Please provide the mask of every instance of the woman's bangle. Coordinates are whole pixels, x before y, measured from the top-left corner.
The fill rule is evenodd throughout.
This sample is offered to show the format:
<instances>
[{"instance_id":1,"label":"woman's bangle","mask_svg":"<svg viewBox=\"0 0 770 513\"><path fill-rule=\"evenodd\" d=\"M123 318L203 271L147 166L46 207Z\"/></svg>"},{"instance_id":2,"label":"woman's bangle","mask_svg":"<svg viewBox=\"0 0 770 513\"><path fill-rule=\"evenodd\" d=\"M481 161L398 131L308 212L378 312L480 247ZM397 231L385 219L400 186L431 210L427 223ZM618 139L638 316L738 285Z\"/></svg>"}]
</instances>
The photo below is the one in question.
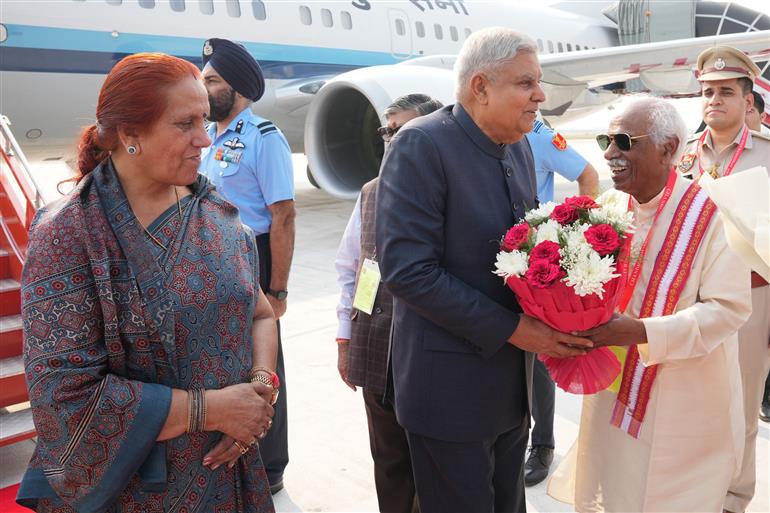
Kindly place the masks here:
<instances>
[{"instance_id":1,"label":"woman's bangle","mask_svg":"<svg viewBox=\"0 0 770 513\"><path fill-rule=\"evenodd\" d=\"M205 389L195 388L188 391L188 416L187 433L203 432L205 426L207 409L205 391Z\"/></svg>"},{"instance_id":2,"label":"woman's bangle","mask_svg":"<svg viewBox=\"0 0 770 513\"><path fill-rule=\"evenodd\" d=\"M260 382L277 390L280 386L280 382L277 373L269 369L262 367L256 367L251 370L249 377L250 382Z\"/></svg>"}]
</instances>

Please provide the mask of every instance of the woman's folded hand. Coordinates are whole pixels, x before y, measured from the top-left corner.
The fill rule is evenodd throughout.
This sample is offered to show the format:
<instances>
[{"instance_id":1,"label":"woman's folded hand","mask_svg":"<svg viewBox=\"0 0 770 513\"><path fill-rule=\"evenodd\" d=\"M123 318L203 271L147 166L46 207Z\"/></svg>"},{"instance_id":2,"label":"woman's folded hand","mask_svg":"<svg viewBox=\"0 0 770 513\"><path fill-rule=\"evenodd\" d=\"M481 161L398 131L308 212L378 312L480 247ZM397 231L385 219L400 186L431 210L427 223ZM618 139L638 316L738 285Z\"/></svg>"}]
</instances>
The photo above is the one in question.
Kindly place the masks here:
<instances>
[{"instance_id":1,"label":"woman's folded hand","mask_svg":"<svg viewBox=\"0 0 770 513\"><path fill-rule=\"evenodd\" d=\"M258 382L234 385L218 390L210 390L206 392L207 413L205 430L210 431L219 431L237 440L249 443L264 436L272 423L274 409L265 398L272 396L272 389L266 385Z\"/></svg>"}]
</instances>

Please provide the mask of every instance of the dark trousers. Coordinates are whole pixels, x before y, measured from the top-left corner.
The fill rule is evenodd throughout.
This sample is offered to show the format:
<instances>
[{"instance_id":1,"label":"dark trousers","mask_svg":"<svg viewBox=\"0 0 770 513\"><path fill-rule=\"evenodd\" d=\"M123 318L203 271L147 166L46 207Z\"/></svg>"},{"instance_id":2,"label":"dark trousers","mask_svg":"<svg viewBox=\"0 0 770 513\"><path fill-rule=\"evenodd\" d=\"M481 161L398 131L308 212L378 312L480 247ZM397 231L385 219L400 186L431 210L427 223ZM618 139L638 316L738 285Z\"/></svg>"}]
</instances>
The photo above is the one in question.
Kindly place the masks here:
<instances>
[{"instance_id":1,"label":"dark trousers","mask_svg":"<svg viewBox=\"0 0 770 513\"><path fill-rule=\"evenodd\" d=\"M555 448L555 443L553 429L554 425L555 403L555 384L543 362L535 357L533 379L533 389L532 393L533 397L532 414L534 421L534 425L531 436L531 446L543 446Z\"/></svg>"},{"instance_id":2,"label":"dark trousers","mask_svg":"<svg viewBox=\"0 0 770 513\"><path fill-rule=\"evenodd\" d=\"M763 396L762 404L770 404L770 374L768 374L765 383L764 395Z\"/></svg>"},{"instance_id":3,"label":"dark trousers","mask_svg":"<svg viewBox=\"0 0 770 513\"><path fill-rule=\"evenodd\" d=\"M417 513L419 509L416 498L414 480L406 432L397 422L391 399L363 389L363 395L367 416L371 452L374 463L374 475L380 513Z\"/></svg>"},{"instance_id":4,"label":"dark trousers","mask_svg":"<svg viewBox=\"0 0 770 513\"><path fill-rule=\"evenodd\" d=\"M448 442L425 437L409 432L408 437L420 509L422 513L469 513L526 513L523 480L523 467L528 431L528 421L495 438L478 442Z\"/></svg>"},{"instance_id":5,"label":"dark trousers","mask_svg":"<svg viewBox=\"0 0 770 513\"><path fill-rule=\"evenodd\" d=\"M289 461L288 448L287 388L287 384L281 340L280 321L277 321L278 339L278 349L276 369L280 382L280 391L274 414L272 426L265 438L259 442L260 453L264 464L269 482L273 485L282 480L284 470ZM269 234L263 234L256 237L256 241L259 255L260 286L265 293L270 288L271 264L271 258L269 238Z\"/></svg>"}]
</instances>

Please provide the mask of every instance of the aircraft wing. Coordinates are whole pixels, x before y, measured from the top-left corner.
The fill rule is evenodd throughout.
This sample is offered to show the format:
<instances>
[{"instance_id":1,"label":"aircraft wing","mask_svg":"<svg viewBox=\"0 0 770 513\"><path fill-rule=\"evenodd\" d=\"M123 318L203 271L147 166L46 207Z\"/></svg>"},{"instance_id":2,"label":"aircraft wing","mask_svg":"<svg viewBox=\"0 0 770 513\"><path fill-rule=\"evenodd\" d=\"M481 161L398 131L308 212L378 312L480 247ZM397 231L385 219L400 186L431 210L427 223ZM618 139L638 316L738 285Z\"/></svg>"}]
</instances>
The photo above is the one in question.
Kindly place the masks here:
<instances>
[{"instance_id":1,"label":"aircraft wing","mask_svg":"<svg viewBox=\"0 0 770 513\"><path fill-rule=\"evenodd\" d=\"M664 96L685 96L697 94L700 88L693 71L699 53L716 43L734 46L746 52L753 60L761 62L770 59L770 31L755 31L745 33L676 40L554 54L544 54L539 56L544 75L543 82L548 99L541 109L545 114L558 115L572 108L586 91L639 79L645 90ZM763 71L767 75L767 64Z\"/></svg>"}]
</instances>

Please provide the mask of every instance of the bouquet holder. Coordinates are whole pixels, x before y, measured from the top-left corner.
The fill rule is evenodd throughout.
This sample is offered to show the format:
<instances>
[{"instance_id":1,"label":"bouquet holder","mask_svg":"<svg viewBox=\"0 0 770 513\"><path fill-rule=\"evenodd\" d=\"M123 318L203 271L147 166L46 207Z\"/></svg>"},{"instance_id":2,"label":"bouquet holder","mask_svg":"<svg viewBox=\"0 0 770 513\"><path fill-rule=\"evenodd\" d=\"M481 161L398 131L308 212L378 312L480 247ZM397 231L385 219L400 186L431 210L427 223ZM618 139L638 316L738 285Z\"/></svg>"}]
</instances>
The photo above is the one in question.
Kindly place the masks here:
<instances>
[{"instance_id":1,"label":"bouquet holder","mask_svg":"<svg viewBox=\"0 0 770 513\"><path fill-rule=\"evenodd\" d=\"M514 276L508 277L506 284L517 296L519 303L526 314L540 320L554 329L566 333L588 330L605 323L610 320L619 301L625 285L625 274L613 279L605 284L603 298L595 294L590 294L582 297L560 280L545 288L532 287L525 279ZM537 356L545 365L557 386L569 393L578 394L592 394L605 389L611 385L621 371L621 365L614 353L606 347L601 347L581 356L566 358L555 358L543 355Z\"/></svg>"}]
</instances>

